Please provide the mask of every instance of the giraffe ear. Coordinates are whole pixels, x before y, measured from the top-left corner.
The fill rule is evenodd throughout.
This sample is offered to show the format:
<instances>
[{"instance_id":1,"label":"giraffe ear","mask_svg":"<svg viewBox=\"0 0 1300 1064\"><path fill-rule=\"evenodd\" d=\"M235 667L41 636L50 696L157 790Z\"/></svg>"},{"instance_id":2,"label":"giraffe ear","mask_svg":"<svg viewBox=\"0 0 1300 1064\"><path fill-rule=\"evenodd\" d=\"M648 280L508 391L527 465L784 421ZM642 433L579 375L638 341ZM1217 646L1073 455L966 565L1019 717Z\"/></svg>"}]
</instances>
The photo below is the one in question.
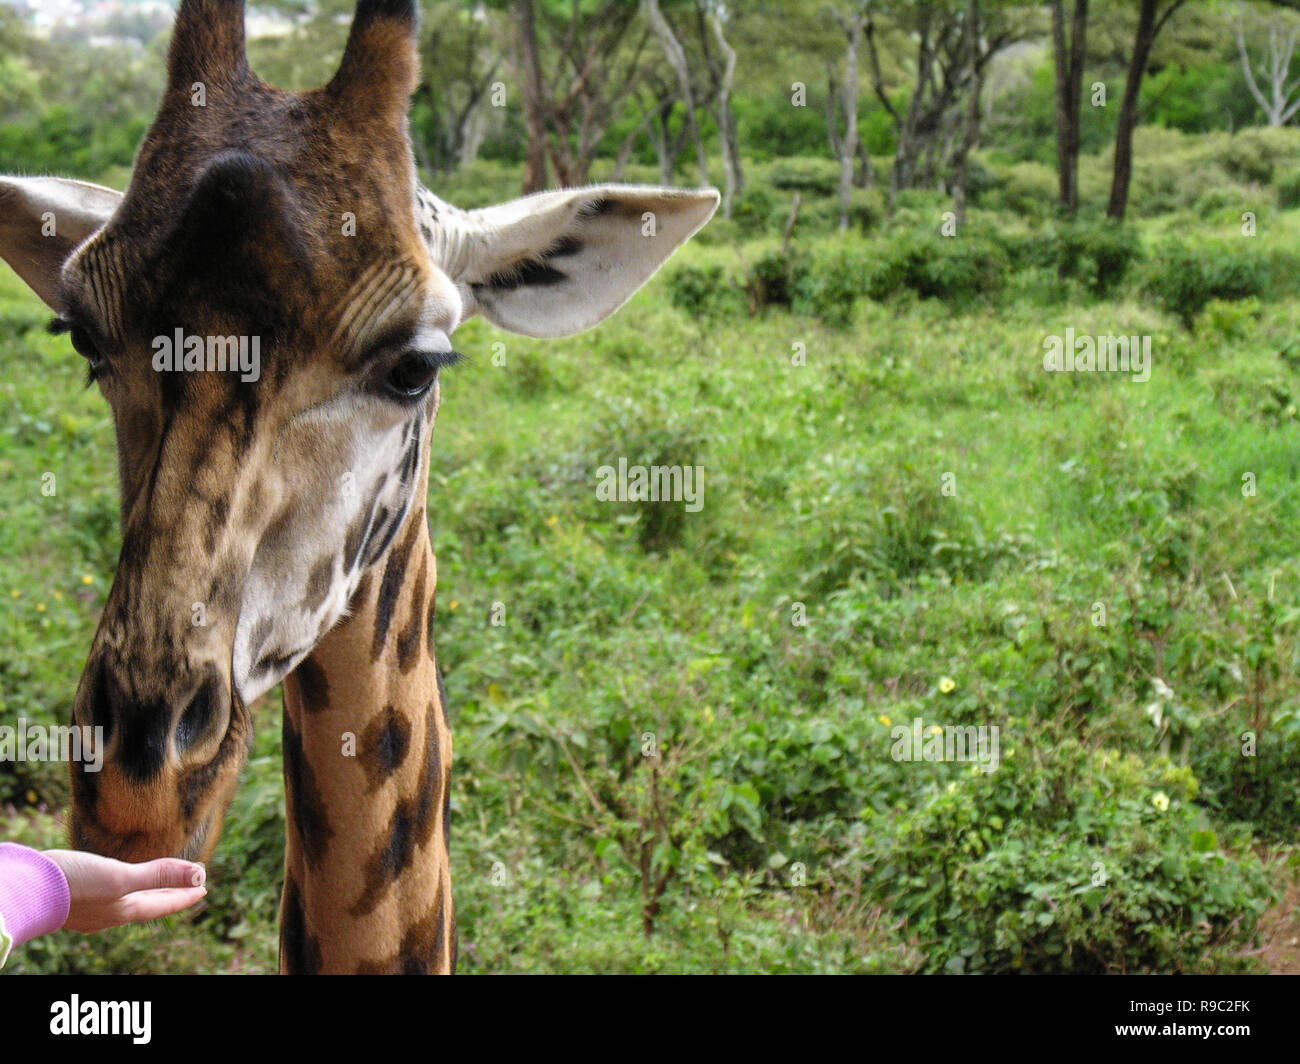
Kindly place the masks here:
<instances>
[{"instance_id":1,"label":"giraffe ear","mask_svg":"<svg viewBox=\"0 0 1300 1064\"><path fill-rule=\"evenodd\" d=\"M17 178L1 177L0 182L0 255L46 304L57 311L64 310L59 301L59 277L64 262L81 243L104 225L116 209L122 197L120 193L104 187L74 180L54 178Z\"/></svg>"},{"instance_id":2,"label":"giraffe ear","mask_svg":"<svg viewBox=\"0 0 1300 1064\"><path fill-rule=\"evenodd\" d=\"M467 316L477 312L504 330L535 337L564 337L595 325L621 307L691 235L700 229L713 214L721 198L715 189L678 190L665 188L611 185L536 194L503 205L462 213L453 211L435 236L435 256L461 289Z\"/></svg>"},{"instance_id":3,"label":"giraffe ear","mask_svg":"<svg viewBox=\"0 0 1300 1064\"><path fill-rule=\"evenodd\" d=\"M194 82L203 82L211 92L221 86L235 84L249 76L245 48L245 0L182 0L175 22L168 57L168 90L188 101Z\"/></svg>"},{"instance_id":4,"label":"giraffe ear","mask_svg":"<svg viewBox=\"0 0 1300 1064\"><path fill-rule=\"evenodd\" d=\"M371 122L385 116L399 124L405 121L407 101L418 83L419 57L416 38L420 12L416 0L359 0L339 69L325 90L344 106L353 110L359 120Z\"/></svg>"}]
</instances>

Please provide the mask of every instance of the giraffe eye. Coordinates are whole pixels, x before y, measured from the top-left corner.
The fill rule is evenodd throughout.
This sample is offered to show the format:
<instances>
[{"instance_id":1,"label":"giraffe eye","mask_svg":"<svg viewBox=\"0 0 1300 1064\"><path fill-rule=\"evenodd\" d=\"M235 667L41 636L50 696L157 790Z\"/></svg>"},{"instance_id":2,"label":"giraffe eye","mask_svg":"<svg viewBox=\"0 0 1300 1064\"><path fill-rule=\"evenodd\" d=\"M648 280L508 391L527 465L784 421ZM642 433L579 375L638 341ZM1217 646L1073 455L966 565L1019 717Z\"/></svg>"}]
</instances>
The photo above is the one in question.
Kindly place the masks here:
<instances>
[{"instance_id":1,"label":"giraffe eye","mask_svg":"<svg viewBox=\"0 0 1300 1064\"><path fill-rule=\"evenodd\" d=\"M425 393L431 386L438 370L437 363L423 355L412 353L402 357L390 371L385 383L390 392L400 398L408 399L417 397Z\"/></svg>"},{"instance_id":2,"label":"giraffe eye","mask_svg":"<svg viewBox=\"0 0 1300 1064\"><path fill-rule=\"evenodd\" d=\"M98 380L103 374L105 367L105 360L86 331L79 326L74 326L70 329L69 338L73 347L87 362L88 381L92 383Z\"/></svg>"},{"instance_id":3,"label":"giraffe eye","mask_svg":"<svg viewBox=\"0 0 1300 1064\"><path fill-rule=\"evenodd\" d=\"M402 356L390 370L384 381L385 388L391 396L407 401L421 397L427 393L434 382L441 367L451 365L461 357L454 352L433 354L424 352L408 352Z\"/></svg>"},{"instance_id":4,"label":"giraffe eye","mask_svg":"<svg viewBox=\"0 0 1300 1064\"><path fill-rule=\"evenodd\" d=\"M88 367L88 378L91 383L98 380L106 368L105 360L88 331L82 326L63 318L56 318L49 328L53 334L67 333L72 346L77 353L87 360Z\"/></svg>"}]
</instances>

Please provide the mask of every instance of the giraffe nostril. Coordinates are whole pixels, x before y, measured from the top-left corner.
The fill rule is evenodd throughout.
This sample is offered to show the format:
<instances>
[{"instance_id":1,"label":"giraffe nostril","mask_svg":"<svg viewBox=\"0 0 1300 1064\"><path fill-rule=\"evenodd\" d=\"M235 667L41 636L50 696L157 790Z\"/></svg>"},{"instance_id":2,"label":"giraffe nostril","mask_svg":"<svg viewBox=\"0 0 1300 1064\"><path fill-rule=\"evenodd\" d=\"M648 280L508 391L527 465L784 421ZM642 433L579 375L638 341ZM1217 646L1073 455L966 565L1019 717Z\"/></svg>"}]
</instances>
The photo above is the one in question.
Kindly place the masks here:
<instances>
[{"instance_id":1,"label":"giraffe nostril","mask_svg":"<svg viewBox=\"0 0 1300 1064\"><path fill-rule=\"evenodd\" d=\"M120 689L107 667L102 656L95 665L87 693L87 704L91 726L103 728L103 743L108 743L112 737L116 714L114 705L122 702Z\"/></svg>"},{"instance_id":2,"label":"giraffe nostril","mask_svg":"<svg viewBox=\"0 0 1300 1064\"><path fill-rule=\"evenodd\" d=\"M216 719L221 689L216 679L208 678L192 698L177 724L175 741L178 752L183 752L210 732Z\"/></svg>"}]
</instances>

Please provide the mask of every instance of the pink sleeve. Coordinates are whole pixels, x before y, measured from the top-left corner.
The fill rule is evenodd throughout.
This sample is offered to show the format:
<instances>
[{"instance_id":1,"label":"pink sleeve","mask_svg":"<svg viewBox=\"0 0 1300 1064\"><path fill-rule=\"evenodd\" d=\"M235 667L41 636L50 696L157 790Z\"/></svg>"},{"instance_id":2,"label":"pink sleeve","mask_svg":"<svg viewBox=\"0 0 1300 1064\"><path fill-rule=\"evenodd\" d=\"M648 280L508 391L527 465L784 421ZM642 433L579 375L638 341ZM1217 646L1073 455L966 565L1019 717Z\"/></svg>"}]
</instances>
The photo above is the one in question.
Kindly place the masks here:
<instances>
[{"instance_id":1,"label":"pink sleeve","mask_svg":"<svg viewBox=\"0 0 1300 1064\"><path fill-rule=\"evenodd\" d=\"M65 876L57 864L42 853L14 843L0 843L0 913L7 933L16 945L59 929L67 919L70 906L70 892Z\"/></svg>"}]
</instances>

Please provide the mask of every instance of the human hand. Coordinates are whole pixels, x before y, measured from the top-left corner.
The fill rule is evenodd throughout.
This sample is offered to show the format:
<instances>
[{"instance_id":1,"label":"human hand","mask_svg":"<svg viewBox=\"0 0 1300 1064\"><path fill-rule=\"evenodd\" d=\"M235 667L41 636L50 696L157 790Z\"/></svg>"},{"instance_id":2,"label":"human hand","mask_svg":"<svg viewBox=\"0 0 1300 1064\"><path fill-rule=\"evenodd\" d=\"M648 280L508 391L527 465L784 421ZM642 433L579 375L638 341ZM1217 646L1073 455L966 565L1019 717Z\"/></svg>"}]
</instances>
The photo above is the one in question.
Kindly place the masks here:
<instances>
[{"instance_id":1,"label":"human hand","mask_svg":"<svg viewBox=\"0 0 1300 1064\"><path fill-rule=\"evenodd\" d=\"M61 868L69 885L71 904L64 928L82 932L93 932L127 923L147 921L178 912L194 904L206 895L205 871L202 865L181 859L164 858L138 864L133 864L81 851L49 850L44 853Z\"/></svg>"}]
</instances>

